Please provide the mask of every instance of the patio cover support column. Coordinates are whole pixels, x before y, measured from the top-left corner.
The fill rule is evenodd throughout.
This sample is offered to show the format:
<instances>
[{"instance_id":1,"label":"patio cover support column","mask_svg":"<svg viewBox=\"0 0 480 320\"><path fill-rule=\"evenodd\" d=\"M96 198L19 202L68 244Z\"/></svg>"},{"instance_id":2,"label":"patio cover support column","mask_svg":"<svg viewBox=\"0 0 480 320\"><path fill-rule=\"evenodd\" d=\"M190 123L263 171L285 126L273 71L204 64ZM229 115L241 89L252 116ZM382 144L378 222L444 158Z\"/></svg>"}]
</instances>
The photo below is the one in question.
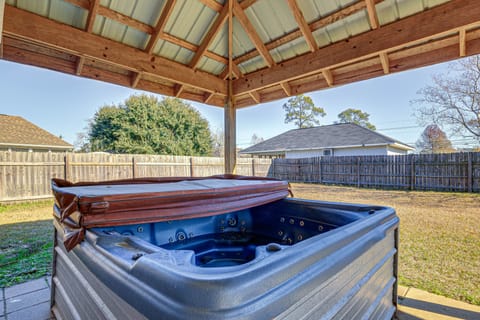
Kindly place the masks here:
<instances>
[{"instance_id":1,"label":"patio cover support column","mask_svg":"<svg viewBox=\"0 0 480 320\"><path fill-rule=\"evenodd\" d=\"M231 84L231 80L229 80L229 92L224 109L224 121L225 125L224 134L224 151L225 169L225 173L230 174L235 173L236 161L236 112L231 91L232 86Z\"/></svg>"},{"instance_id":2,"label":"patio cover support column","mask_svg":"<svg viewBox=\"0 0 480 320\"><path fill-rule=\"evenodd\" d=\"M3 56L3 49L2 38L3 26L4 14L5 0L0 0L0 58L4 57Z\"/></svg>"},{"instance_id":3,"label":"patio cover support column","mask_svg":"<svg viewBox=\"0 0 480 320\"><path fill-rule=\"evenodd\" d=\"M233 21L233 10L234 0L228 0L227 6L229 6L228 11L228 53L229 57L228 66L228 85L227 96L224 109L224 151L225 173L230 174L234 174L236 171L236 113L233 95Z\"/></svg>"}]
</instances>

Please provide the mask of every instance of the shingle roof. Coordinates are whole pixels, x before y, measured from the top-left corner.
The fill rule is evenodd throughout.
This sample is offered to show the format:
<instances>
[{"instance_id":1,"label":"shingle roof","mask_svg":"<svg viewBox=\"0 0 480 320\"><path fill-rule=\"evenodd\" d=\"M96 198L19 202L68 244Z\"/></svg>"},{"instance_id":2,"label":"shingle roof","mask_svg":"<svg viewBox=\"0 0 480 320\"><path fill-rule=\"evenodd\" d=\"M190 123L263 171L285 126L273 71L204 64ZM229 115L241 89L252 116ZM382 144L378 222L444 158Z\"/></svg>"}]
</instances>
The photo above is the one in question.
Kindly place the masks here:
<instances>
[{"instance_id":1,"label":"shingle roof","mask_svg":"<svg viewBox=\"0 0 480 320\"><path fill-rule=\"evenodd\" d=\"M37 126L21 117L0 114L0 144L7 145L38 146L69 149L74 147L73 146L56 136Z\"/></svg>"},{"instance_id":2,"label":"shingle roof","mask_svg":"<svg viewBox=\"0 0 480 320\"><path fill-rule=\"evenodd\" d=\"M343 124L336 124L316 127L291 130L252 146L241 151L242 154L268 152L282 152L288 150L302 150L315 149L338 148L346 147L396 144L397 147L409 150L413 148L405 144L394 139L363 127L352 123L347 123Z\"/></svg>"}]
</instances>

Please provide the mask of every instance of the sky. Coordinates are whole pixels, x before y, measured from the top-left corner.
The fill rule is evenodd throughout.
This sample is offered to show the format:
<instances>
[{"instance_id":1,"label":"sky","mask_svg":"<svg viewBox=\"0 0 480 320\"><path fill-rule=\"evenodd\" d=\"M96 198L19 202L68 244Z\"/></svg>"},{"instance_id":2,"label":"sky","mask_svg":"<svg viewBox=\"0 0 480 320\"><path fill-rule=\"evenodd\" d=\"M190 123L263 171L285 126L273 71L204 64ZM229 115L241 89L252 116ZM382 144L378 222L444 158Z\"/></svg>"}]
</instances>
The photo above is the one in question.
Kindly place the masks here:
<instances>
[{"instance_id":1,"label":"sky","mask_svg":"<svg viewBox=\"0 0 480 320\"><path fill-rule=\"evenodd\" d=\"M72 144L76 141L78 133L85 133L88 122L99 108L105 105L120 104L133 94L140 94L145 92L94 80L86 79L53 71L0 60L0 113L20 116ZM411 101L419 98L418 90L430 84L433 74L447 73L447 63L433 66L412 70L310 93L315 105L324 108L327 115L319 119L322 126L336 122L338 113L348 108L360 109L370 114L370 122L377 127L376 131L413 146L420 136L424 128L418 124L414 114L414 106ZM288 98L237 110L237 147L244 148L249 146L253 133L265 140L296 127L292 124L284 124L285 113L282 107ZM214 133L223 128L223 109L195 102L187 101L194 107L209 121L211 129Z\"/></svg>"}]
</instances>

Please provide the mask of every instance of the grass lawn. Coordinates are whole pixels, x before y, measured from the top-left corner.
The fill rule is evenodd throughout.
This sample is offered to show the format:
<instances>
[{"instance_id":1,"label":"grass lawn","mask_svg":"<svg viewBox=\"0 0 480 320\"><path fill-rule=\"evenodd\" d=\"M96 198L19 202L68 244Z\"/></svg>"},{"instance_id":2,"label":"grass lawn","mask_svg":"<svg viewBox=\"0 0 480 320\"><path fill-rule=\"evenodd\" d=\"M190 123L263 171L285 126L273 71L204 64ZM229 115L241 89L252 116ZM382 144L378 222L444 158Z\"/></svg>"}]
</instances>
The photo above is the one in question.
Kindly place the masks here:
<instances>
[{"instance_id":1,"label":"grass lawn","mask_svg":"<svg viewBox=\"0 0 480 320\"><path fill-rule=\"evenodd\" d=\"M51 273L51 267L53 240L52 209L53 201L44 201L40 202L8 205L0 205L0 287L8 286L28 280L37 278Z\"/></svg>"},{"instance_id":2,"label":"grass lawn","mask_svg":"<svg viewBox=\"0 0 480 320\"><path fill-rule=\"evenodd\" d=\"M291 184L295 197L332 201L384 205L394 207L400 219L399 280L400 285L413 287L473 304L480 305L480 194L425 192L390 191L304 184Z\"/></svg>"},{"instance_id":3,"label":"grass lawn","mask_svg":"<svg viewBox=\"0 0 480 320\"><path fill-rule=\"evenodd\" d=\"M417 288L480 306L480 194L390 191L304 184L291 184L296 197L321 200L385 205L394 207L400 217L400 247L399 270L400 284ZM7 286L42 276L51 272L50 264L52 248L53 230L51 214L52 210L52 201L38 203L6 206L0 206L0 287Z\"/></svg>"}]
</instances>

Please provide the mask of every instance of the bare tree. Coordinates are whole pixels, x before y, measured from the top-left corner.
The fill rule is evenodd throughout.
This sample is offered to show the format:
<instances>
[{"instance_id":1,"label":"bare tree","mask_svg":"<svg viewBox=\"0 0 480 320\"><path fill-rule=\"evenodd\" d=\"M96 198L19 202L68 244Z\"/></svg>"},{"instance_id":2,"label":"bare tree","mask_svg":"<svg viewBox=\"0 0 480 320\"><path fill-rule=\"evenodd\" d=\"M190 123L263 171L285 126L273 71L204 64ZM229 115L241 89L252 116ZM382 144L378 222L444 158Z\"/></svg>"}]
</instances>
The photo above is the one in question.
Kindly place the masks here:
<instances>
[{"instance_id":1,"label":"bare tree","mask_svg":"<svg viewBox=\"0 0 480 320\"><path fill-rule=\"evenodd\" d=\"M258 136L256 133L254 133L251 138L250 144L253 145L255 145L264 141L263 137Z\"/></svg>"},{"instance_id":2,"label":"bare tree","mask_svg":"<svg viewBox=\"0 0 480 320\"><path fill-rule=\"evenodd\" d=\"M419 106L415 113L422 125L433 123L448 129L454 134L471 136L480 142L480 57L476 56L467 58L450 65L451 73L437 75L433 77L433 84L425 87L418 92L423 97L413 102Z\"/></svg>"},{"instance_id":3,"label":"bare tree","mask_svg":"<svg viewBox=\"0 0 480 320\"><path fill-rule=\"evenodd\" d=\"M420 153L450 153L455 152L451 142L447 137L445 133L435 124L430 124L432 125L427 126L420 137L416 144L417 147L420 151Z\"/></svg>"}]
</instances>

